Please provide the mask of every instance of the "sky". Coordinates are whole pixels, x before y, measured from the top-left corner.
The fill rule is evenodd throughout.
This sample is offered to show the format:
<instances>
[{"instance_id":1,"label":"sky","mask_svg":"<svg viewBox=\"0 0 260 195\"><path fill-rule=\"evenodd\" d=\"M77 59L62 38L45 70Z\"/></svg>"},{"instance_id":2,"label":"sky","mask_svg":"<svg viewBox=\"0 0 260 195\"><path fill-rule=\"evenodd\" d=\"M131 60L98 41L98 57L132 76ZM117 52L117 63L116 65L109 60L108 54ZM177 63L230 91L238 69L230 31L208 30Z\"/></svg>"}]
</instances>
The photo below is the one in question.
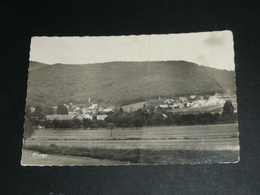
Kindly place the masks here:
<instances>
[{"instance_id":1,"label":"sky","mask_svg":"<svg viewBox=\"0 0 260 195\"><path fill-rule=\"evenodd\" d=\"M195 63L206 66L219 69L234 70L235 68L234 57L234 49L233 36L231 31L215 31L211 32L189 33L178 34L142 35L119 36L81 37L32 37L31 41L30 60L49 64L63 63L61 64L82 64L97 63L117 61L159 61L182 60Z\"/></svg>"}]
</instances>

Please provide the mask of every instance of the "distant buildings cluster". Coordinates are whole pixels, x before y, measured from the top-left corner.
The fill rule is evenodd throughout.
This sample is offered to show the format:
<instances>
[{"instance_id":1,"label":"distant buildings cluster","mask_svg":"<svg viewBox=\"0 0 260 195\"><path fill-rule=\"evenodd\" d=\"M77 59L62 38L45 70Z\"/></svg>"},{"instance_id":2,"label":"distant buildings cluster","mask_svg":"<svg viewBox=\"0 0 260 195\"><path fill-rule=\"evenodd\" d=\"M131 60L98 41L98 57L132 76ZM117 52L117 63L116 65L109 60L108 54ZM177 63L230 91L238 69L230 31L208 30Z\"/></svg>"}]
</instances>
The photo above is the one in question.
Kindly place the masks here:
<instances>
[{"instance_id":1,"label":"distant buildings cluster","mask_svg":"<svg viewBox=\"0 0 260 195\"><path fill-rule=\"evenodd\" d=\"M158 124L163 124L163 122L158 122L161 121L168 120L173 117L170 113L180 114L173 110L177 109L181 109L188 108L179 112L185 114L200 114L202 110L192 109L193 108L200 108L204 106L224 105L226 100L217 96L210 96L204 99L203 96L198 96L192 95L189 97L180 97L177 99L171 99L161 100L160 97L158 102L152 105L145 103L141 109L140 104L136 110L128 109L123 110L121 106L120 110L114 107L104 108L95 103L82 104L74 105L73 103L65 104L61 104L57 106L53 107L54 112L51 115L50 113L46 114L38 107L35 108L31 107L29 108L30 112L30 117L32 121L36 121L34 126L38 126L44 123L47 127L49 121L51 125L56 121L61 121L65 122L72 121L77 127L78 121L92 123L88 120L99 122L100 121L104 123L99 123L99 125L105 126L105 122L107 122L110 120L115 123L119 122L113 117L116 116L120 120L124 118L129 118L123 120L128 120L138 117L142 120L144 116L149 118L142 124L149 124L153 125ZM120 125L127 126L128 121L126 121ZM155 112L161 118L157 120ZM233 113L237 113L236 112L233 107ZM222 114L214 112L213 114ZM155 123L156 119L158 123ZM118 117L120 114L121 118Z\"/></svg>"},{"instance_id":2,"label":"distant buildings cluster","mask_svg":"<svg viewBox=\"0 0 260 195\"><path fill-rule=\"evenodd\" d=\"M98 120L103 120L108 116L104 113L107 113L114 110L112 108L108 108L104 109L96 104L91 103L91 105L90 106L82 105L73 105L73 103L69 103L71 104L64 104L64 105L68 111L68 113L66 114L62 114L57 112L58 107L56 105L54 108L56 114L48 115L46 115L46 119L52 121L56 119L59 120L66 120L77 119L81 120L85 119Z\"/></svg>"},{"instance_id":3,"label":"distant buildings cluster","mask_svg":"<svg viewBox=\"0 0 260 195\"><path fill-rule=\"evenodd\" d=\"M77 121L75 120L83 121L84 119L95 120L104 121L107 116L109 116L105 113L112 112L113 110L112 108L108 108L104 109L96 104L91 103L90 106L82 105L74 105L72 103L68 104L62 104L58 106L54 106L53 109L54 114L45 114L40 107L28 107L26 111L27 113L35 124L32 125L39 127L37 128L41 128L40 124L45 123L48 121L51 123L54 121ZM58 112L59 106L63 106L66 110L66 112L64 113L60 113Z\"/></svg>"}]
</instances>

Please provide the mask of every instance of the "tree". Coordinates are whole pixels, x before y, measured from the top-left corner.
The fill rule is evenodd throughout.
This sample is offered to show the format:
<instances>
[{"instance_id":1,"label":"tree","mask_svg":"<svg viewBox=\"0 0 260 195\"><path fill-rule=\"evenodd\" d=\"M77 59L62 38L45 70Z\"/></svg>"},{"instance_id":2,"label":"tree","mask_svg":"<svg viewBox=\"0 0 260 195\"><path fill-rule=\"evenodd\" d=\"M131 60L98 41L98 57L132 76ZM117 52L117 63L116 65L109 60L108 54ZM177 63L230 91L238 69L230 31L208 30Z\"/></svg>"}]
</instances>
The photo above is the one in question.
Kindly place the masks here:
<instances>
[{"instance_id":1,"label":"tree","mask_svg":"<svg viewBox=\"0 0 260 195\"><path fill-rule=\"evenodd\" d=\"M170 126L168 125L173 125L174 123L173 117L171 115L167 115L167 118L164 120L164 124Z\"/></svg>"},{"instance_id":2,"label":"tree","mask_svg":"<svg viewBox=\"0 0 260 195\"><path fill-rule=\"evenodd\" d=\"M60 126L60 120L54 119L53 122L54 129L57 128L61 127Z\"/></svg>"},{"instance_id":3,"label":"tree","mask_svg":"<svg viewBox=\"0 0 260 195\"><path fill-rule=\"evenodd\" d=\"M52 115L55 114L54 108L50 107L48 107L45 109L45 113L48 115Z\"/></svg>"},{"instance_id":4,"label":"tree","mask_svg":"<svg viewBox=\"0 0 260 195\"><path fill-rule=\"evenodd\" d=\"M84 129L87 129L92 123L93 125L93 121L91 119L85 118L82 120L82 125Z\"/></svg>"},{"instance_id":5,"label":"tree","mask_svg":"<svg viewBox=\"0 0 260 195\"><path fill-rule=\"evenodd\" d=\"M51 120L47 120L43 122L45 123L44 124L45 128L52 128L53 125Z\"/></svg>"},{"instance_id":6,"label":"tree","mask_svg":"<svg viewBox=\"0 0 260 195\"><path fill-rule=\"evenodd\" d=\"M96 120L94 124L96 124L98 128L106 128L107 127L107 123L105 121L101 120Z\"/></svg>"},{"instance_id":7,"label":"tree","mask_svg":"<svg viewBox=\"0 0 260 195\"><path fill-rule=\"evenodd\" d=\"M61 120L59 126L59 128L66 128L64 129L68 128L72 129L74 126L73 120Z\"/></svg>"},{"instance_id":8,"label":"tree","mask_svg":"<svg viewBox=\"0 0 260 195\"><path fill-rule=\"evenodd\" d=\"M82 124L83 128L86 129L89 127L88 123L83 121Z\"/></svg>"},{"instance_id":9,"label":"tree","mask_svg":"<svg viewBox=\"0 0 260 195\"><path fill-rule=\"evenodd\" d=\"M182 115L177 114L175 117L175 124L178 126L182 124Z\"/></svg>"},{"instance_id":10,"label":"tree","mask_svg":"<svg viewBox=\"0 0 260 195\"><path fill-rule=\"evenodd\" d=\"M59 104L57 108L57 114L64 114L64 115L68 114L68 111L65 105L63 104Z\"/></svg>"},{"instance_id":11,"label":"tree","mask_svg":"<svg viewBox=\"0 0 260 195\"><path fill-rule=\"evenodd\" d=\"M138 127L142 127L143 126L143 122L142 119L136 117L132 119L133 128L134 127L136 127L138 130Z\"/></svg>"},{"instance_id":12,"label":"tree","mask_svg":"<svg viewBox=\"0 0 260 195\"><path fill-rule=\"evenodd\" d=\"M82 121L79 119L78 118L74 118L73 121L75 129L76 128L81 128L82 126Z\"/></svg>"},{"instance_id":13,"label":"tree","mask_svg":"<svg viewBox=\"0 0 260 195\"><path fill-rule=\"evenodd\" d=\"M92 120L88 118L84 118L82 121L88 125L88 126L94 123L93 122Z\"/></svg>"},{"instance_id":14,"label":"tree","mask_svg":"<svg viewBox=\"0 0 260 195\"><path fill-rule=\"evenodd\" d=\"M38 111L42 112L42 109L40 105L37 105L35 109L35 111Z\"/></svg>"},{"instance_id":15,"label":"tree","mask_svg":"<svg viewBox=\"0 0 260 195\"><path fill-rule=\"evenodd\" d=\"M108 130L109 128L111 132L111 136L112 136L112 132L115 127L115 124L113 123L109 123L107 126Z\"/></svg>"},{"instance_id":16,"label":"tree","mask_svg":"<svg viewBox=\"0 0 260 195\"><path fill-rule=\"evenodd\" d=\"M31 110L30 106L29 105L25 107L25 113L27 117L32 113Z\"/></svg>"},{"instance_id":17,"label":"tree","mask_svg":"<svg viewBox=\"0 0 260 195\"><path fill-rule=\"evenodd\" d=\"M29 116L25 116L24 129L23 137L24 143L25 146L25 141L34 134L35 130L33 127L32 123L28 117Z\"/></svg>"},{"instance_id":18,"label":"tree","mask_svg":"<svg viewBox=\"0 0 260 195\"><path fill-rule=\"evenodd\" d=\"M213 115L210 113L203 113L202 116L202 123L207 124L215 124L216 122Z\"/></svg>"},{"instance_id":19,"label":"tree","mask_svg":"<svg viewBox=\"0 0 260 195\"><path fill-rule=\"evenodd\" d=\"M89 128L92 129L97 129L98 128L97 124L94 124L94 123L90 125Z\"/></svg>"},{"instance_id":20,"label":"tree","mask_svg":"<svg viewBox=\"0 0 260 195\"><path fill-rule=\"evenodd\" d=\"M118 112L120 115L124 113L124 111L122 107L120 107L120 110L119 108Z\"/></svg>"},{"instance_id":21,"label":"tree","mask_svg":"<svg viewBox=\"0 0 260 195\"><path fill-rule=\"evenodd\" d=\"M223 107L223 109L222 116L225 123L234 122L234 108L230 100L229 100L227 101L226 101Z\"/></svg>"},{"instance_id":22,"label":"tree","mask_svg":"<svg viewBox=\"0 0 260 195\"><path fill-rule=\"evenodd\" d=\"M194 118L195 124L202 124L203 122L203 118L201 113L197 114Z\"/></svg>"},{"instance_id":23,"label":"tree","mask_svg":"<svg viewBox=\"0 0 260 195\"><path fill-rule=\"evenodd\" d=\"M117 117L113 115L111 115L109 116L104 119L106 123L117 123Z\"/></svg>"},{"instance_id":24,"label":"tree","mask_svg":"<svg viewBox=\"0 0 260 195\"><path fill-rule=\"evenodd\" d=\"M234 108L231 101L229 100L227 101L226 101L223 107L223 113L221 114L226 115L224 114L229 115L233 115L234 113Z\"/></svg>"},{"instance_id":25,"label":"tree","mask_svg":"<svg viewBox=\"0 0 260 195\"><path fill-rule=\"evenodd\" d=\"M128 117L123 115L119 115L115 121L114 119L114 123L115 123L117 127L122 127L126 125L127 126L129 122L129 118Z\"/></svg>"},{"instance_id":26,"label":"tree","mask_svg":"<svg viewBox=\"0 0 260 195\"><path fill-rule=\"evenodd\" d=\"M147 113L146 109L139 108L138 110L134 112L135 117L140 118L143 122L144 124L145 122L148 118L149 114Z\"/></svg>"},{"instance_id":27,"label":"tree","mask_svg":"<svg viewBox=\"0 0 260 195\"><path fill-rule=\"evenodd\" d=\"M163 125L164 119L163 114L157 111L151 116L150 120L151 118L152 122L152 125L156 126Z\"/></svg>"}]
</instances>

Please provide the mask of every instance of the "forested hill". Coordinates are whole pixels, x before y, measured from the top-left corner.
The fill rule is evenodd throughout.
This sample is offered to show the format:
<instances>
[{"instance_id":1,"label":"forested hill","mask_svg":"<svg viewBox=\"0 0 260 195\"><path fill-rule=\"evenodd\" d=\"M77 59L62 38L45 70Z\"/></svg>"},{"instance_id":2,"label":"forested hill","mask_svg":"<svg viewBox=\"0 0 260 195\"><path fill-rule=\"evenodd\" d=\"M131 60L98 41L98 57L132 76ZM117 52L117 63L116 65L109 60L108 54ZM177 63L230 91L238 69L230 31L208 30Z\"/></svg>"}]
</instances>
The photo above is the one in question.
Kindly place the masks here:
<instances>
[{"instance_id":1,"label":"forested hill","mask_svg":"<svg viewBox=\"0 0 260 195\"><path fill-rule=\"evenodd\" d=\"M232 71L220 70L199 65L183 61L164 61L159 62L114 62L80 65L66 65L62 64L48 65L36 62L30 62L28 82L27 105L33 106L37 104L45 106L53 106L60 102L67 102L83 103L88 101L90 95L92 103L98 103L105 106L112 105L122 105L146 100L146 98L171 97L175 95L206 94L214 94L214 92L235 94L236 90L235 81L235 73Z\"/></svg>"}]
</instances>

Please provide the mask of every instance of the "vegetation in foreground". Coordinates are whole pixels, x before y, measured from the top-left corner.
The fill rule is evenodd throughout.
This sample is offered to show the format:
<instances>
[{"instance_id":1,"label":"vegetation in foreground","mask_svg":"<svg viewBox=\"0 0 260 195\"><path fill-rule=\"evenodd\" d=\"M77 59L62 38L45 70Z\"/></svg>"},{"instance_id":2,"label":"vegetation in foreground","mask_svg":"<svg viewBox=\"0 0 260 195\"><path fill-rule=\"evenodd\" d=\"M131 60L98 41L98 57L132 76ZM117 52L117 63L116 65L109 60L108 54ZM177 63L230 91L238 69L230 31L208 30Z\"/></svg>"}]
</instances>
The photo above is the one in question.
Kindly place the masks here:
<instances>
[{"instance_id":1,"label":"vegetation in foreground","mask_svg":"<svg viewBox=\"0 0 260 195\"><path fill-rule=\"evenodd\" d=\"M48 146L44 146L34 145L24 146L23 149L31 150L36 151L47 154L55 154L72 156L89 157L97 159L104 159L130 162L134 163L149 164L155 164L168 165L172 164L199 163L215 163L236 162L238 159L239 151L226 151L192 150L160 150L138 149L122 149L100 148L72 147L64 146L59 146L59 148L56 144L52 144Z\"/></svg>"}]
</instances>

